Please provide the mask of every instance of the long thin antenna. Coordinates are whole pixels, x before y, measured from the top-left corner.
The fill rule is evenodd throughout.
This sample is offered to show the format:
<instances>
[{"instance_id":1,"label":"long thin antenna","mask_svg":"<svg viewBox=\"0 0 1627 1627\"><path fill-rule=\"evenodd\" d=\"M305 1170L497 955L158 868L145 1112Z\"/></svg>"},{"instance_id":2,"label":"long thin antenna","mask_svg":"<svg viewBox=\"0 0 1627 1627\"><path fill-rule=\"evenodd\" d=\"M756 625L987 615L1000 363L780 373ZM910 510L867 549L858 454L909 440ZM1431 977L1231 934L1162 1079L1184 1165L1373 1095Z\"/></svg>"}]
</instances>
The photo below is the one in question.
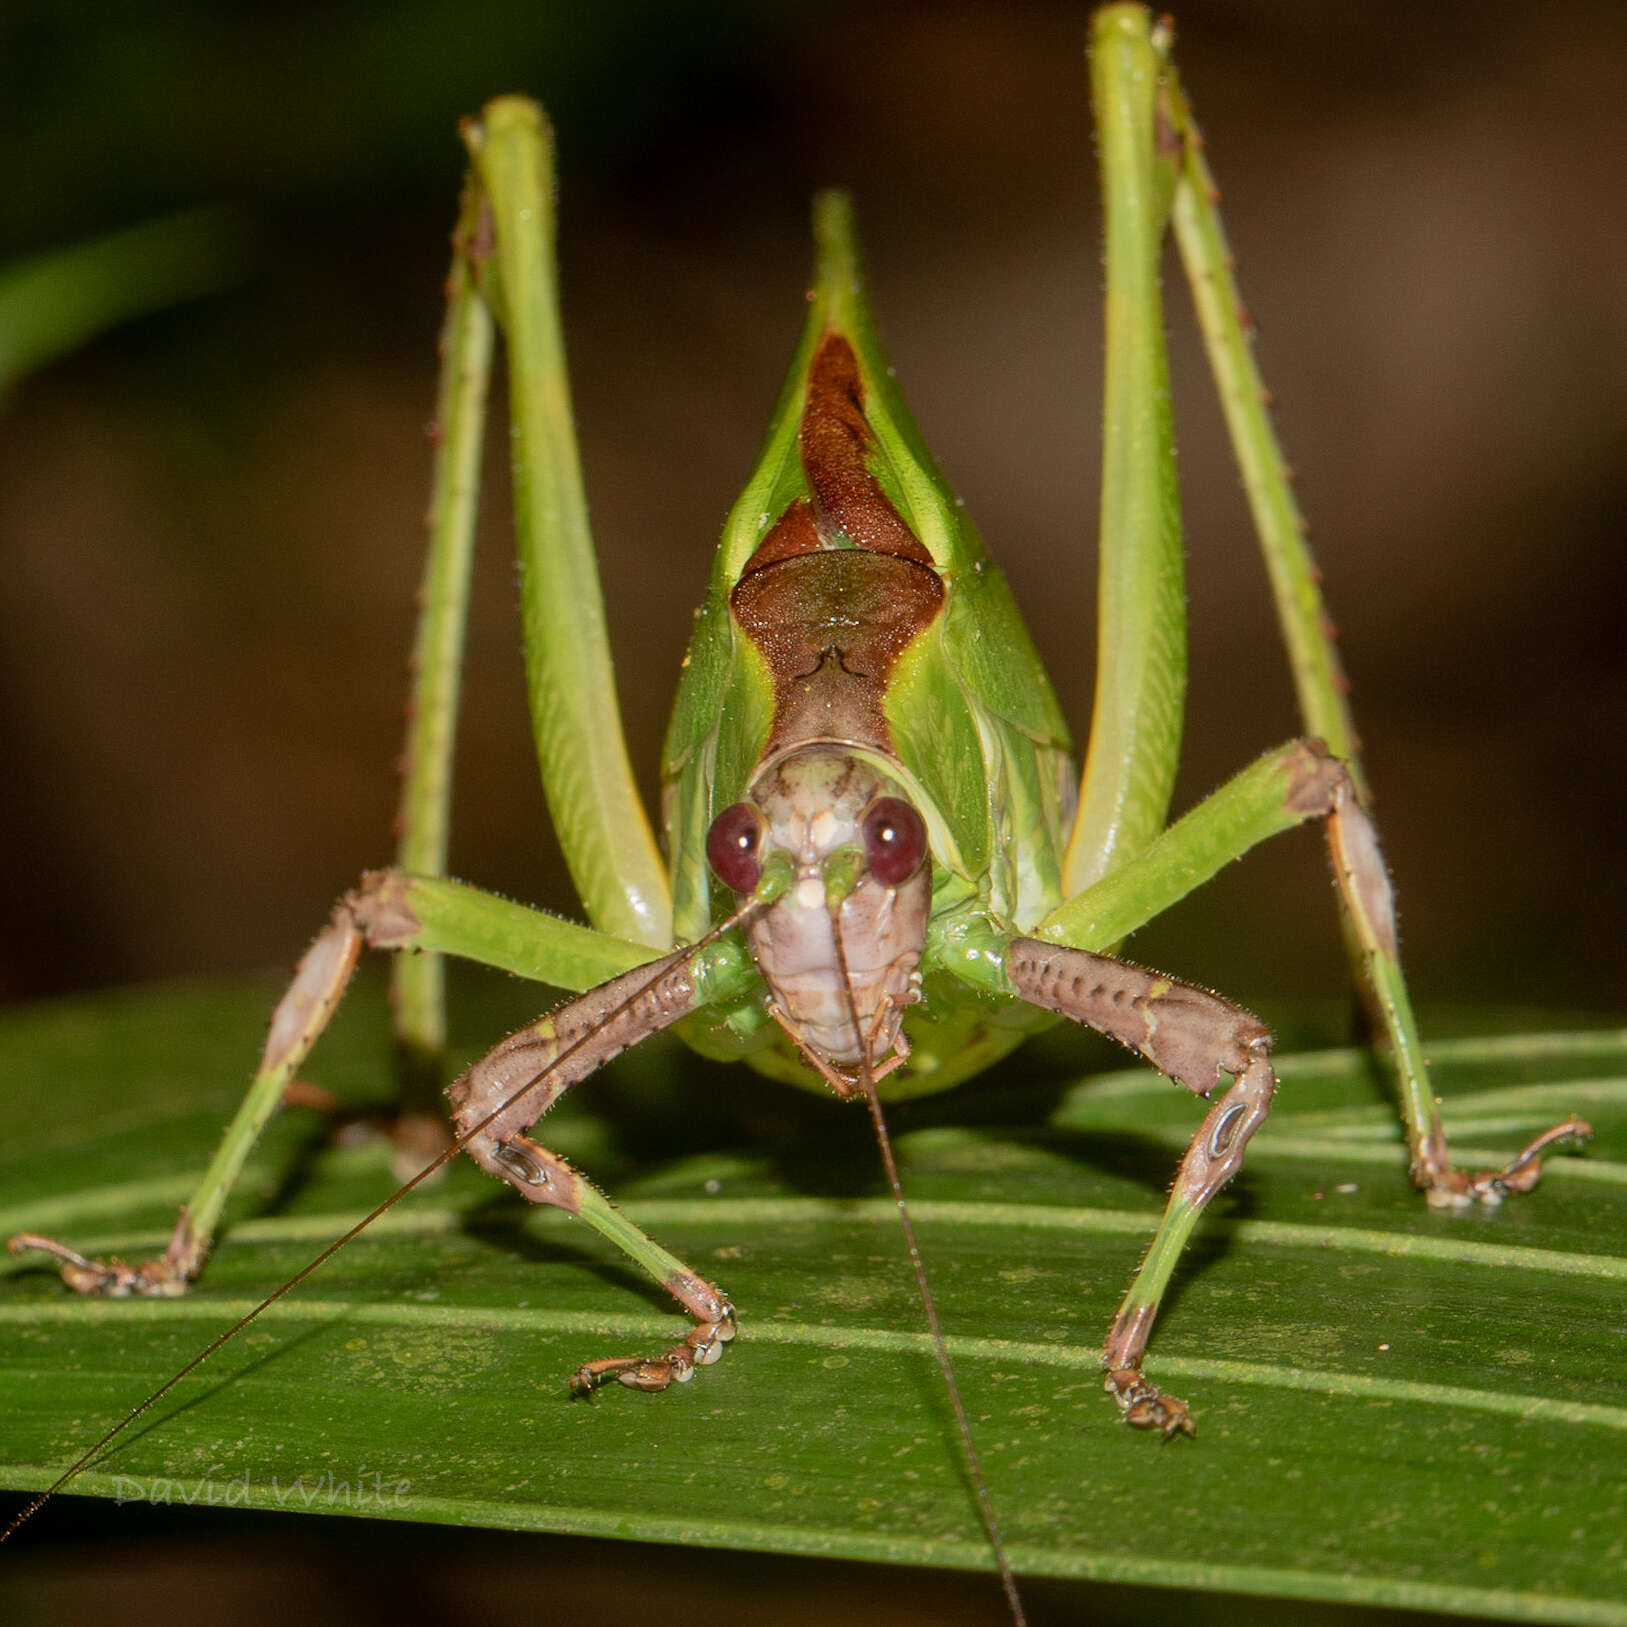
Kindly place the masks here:
<instances>
[{"instance_id":1,"label":"long thin antenna","mask_svg":"<svg viewBox=\"0 0 1627 1627\"><path fill-rule=\"evenodd\" d=\"M860 1026L839 923L840 903L831 907L832 935L850 1021L860 1045L859 1078L898 1215L937 1362L949 1396L971 1485L1015 1627L1027 1627L1027 1619L980 1461L910 1217L871 1064L867 1038Z\"/></svg>"},{"instance_id":2,"label":"long thin antenna","mask_svg":"<svg viewBox=\"0 0 1627 1627\"><path fill-rule=\"evenodd\" d=\"M0 1544L7 1540L86 1467L127 1428L269 1308L292 1291L396 1203L458 1155L467 1143L531 1092L596 1035L595 1028L567 1046L553 1060L461 1136L457 1136L433 1160L326 1247L310 1261L215 1338L164 1383L121 1418L0 1530ZM738 926L762 906L754 900L708 932L691 947L696 952ZM658 973L605 1014L606 1023L630 1008L664 973Z\"/></svg>"}]
</instances>

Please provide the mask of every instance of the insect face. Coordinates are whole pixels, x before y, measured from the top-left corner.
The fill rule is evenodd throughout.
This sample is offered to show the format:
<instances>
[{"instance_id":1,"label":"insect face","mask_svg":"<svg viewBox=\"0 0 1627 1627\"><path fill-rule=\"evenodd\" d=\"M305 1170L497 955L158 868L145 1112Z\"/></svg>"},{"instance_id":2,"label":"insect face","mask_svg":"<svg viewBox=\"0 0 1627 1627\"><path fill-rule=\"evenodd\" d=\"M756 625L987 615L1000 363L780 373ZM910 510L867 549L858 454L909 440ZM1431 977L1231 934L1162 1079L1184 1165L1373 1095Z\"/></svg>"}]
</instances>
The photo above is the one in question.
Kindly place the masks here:
<instances>
[{"instance_id":1,"label":"insect face","mask_svg":"<svg viewBox=\"0 0 1627 1627\"><path fill-rule=\"evenodd\" d=\"M919 966L932 897L927 838L921 815L871 768L848 752L822 745L786 755L757 776L747 799L722 811L708 835L708 857L718 878L738 893L750 894L776 855L789 864L792 883L746 927L749 947L773 993L774 1011L812 1062L840 1091L852 1082L836 1070L863 1064L874 1078L900 1057L902 1010L919 998Z\"/></svg>"}]
</instances>

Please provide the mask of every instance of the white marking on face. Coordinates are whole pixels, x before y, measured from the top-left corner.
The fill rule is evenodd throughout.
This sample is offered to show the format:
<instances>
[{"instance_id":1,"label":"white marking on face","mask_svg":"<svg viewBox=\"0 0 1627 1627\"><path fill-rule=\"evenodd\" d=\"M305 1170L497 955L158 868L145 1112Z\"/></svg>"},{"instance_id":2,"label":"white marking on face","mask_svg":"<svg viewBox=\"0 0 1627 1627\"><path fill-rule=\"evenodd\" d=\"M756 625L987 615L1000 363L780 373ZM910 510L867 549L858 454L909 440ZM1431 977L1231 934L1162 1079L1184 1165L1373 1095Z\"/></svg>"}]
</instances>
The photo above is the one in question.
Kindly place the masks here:
<instances>
[{"instance_id":1,"label":"white marking on face","mask_svg":"<svg viewBox=\"0 0 1627 1627\"><path fill-rule=\"evenodd\" d=\"M821 907L825 900L825 890L822 878L815 876L808 876L799 880L795 889L796 902L801 908L811 910Z\"/></svg>"},{"instance_id":2,"label":"white marking on face","mask_svg":"<svg viewBox=\"0 0 1627 1627\"><path fill-rule=\"evenodd\" d=\"M823 851L832 846L839 821L835 813L828 809L821 809L808 822L808 837L817 851Z\"/></svg>"}]
</instances>

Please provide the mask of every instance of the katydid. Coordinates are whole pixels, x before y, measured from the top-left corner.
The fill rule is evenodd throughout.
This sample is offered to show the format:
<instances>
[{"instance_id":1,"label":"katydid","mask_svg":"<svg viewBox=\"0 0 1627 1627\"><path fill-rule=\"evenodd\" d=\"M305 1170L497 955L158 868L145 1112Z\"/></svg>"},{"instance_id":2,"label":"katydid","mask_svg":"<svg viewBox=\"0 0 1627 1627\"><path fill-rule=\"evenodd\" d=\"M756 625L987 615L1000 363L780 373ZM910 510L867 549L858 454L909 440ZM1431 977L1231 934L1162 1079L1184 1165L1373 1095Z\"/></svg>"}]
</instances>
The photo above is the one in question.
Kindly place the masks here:
<instances>
[{"instance_id":1,"label":"katydid","mask_svg":"<svg viewBox=\"0 0 1627 1627\"><path fill-rule=\"evenodd\" d=\"M1104 1381L1130 1425L1190 1434L1191 1414L1141 1370L1153 1322L1181 1247L1268 1112L1275 1085L1265 1025L1219 996L1108 957L1128 935L1264 838L1313 820L1325 826L1355 970L1397 1082L1415 1182L1433 1202L1463 1206L1534 1186L1543 1150L1588 1128L1568 1118L1494 1173L1455 1170L1440 1128L1396 951L1394 912L1331 635L1244 331L1201 144L1168 56L1169 38L1139 7L1116 6L1096 18L1092 54L1106 218L1107 344L1098 686L1082 777L1075 781L1068 727L1002 577L923 446L869 322L847 199L826 193L815 204L816 273L804 332L755 469L727 523L681 678L662 765L664 862L623 748L566 389L552 260L553 196L547 128L531 103L505 98L465 129L472 166L457 230L438 417L439 449L397 863L341 899L277 1009L258 1074L161 1259L127 1266L27 1233L11 1244L55 1254L80 1293L178 1295L201 1272L230 1185L343 993L363 945L397 950L396 1025L411 1084L438 1077L443 1038L440 955L451 953L581 994L499 1045L451 1086L458 1146L533 1202L577 1213L668 1287L693 1324L669 1351L589 1357L570 1383L661 1390L717 1360L736 1329L728 1296L635 1227L586 1179L527 1133L552 1102L618 1052L669 1025L705 1054L869 1104L948 1088L1060 1015L1107 1033L1213 1104L1182 1161L1162 1224L1107 1334ZM1262 758L1169 826L1184 685L1184 589L1157 267L1166 225L1178 238L1273 585L1306 733ZM495 328L507 343L529 690L543 784L590 926L541 915L444 878L450 764L484 398Z\"/></svg>"}]
</instances>

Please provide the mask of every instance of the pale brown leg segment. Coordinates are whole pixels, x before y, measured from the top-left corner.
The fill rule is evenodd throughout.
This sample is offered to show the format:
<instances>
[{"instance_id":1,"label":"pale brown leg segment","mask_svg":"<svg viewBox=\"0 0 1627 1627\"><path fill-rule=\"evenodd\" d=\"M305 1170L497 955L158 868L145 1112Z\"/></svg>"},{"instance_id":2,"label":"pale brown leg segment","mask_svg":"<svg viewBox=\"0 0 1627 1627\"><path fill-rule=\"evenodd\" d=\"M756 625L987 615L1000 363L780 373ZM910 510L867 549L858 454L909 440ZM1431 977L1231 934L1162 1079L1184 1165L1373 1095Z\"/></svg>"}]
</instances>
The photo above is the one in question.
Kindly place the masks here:
<instances>
[{"instance_id":1,"label":"pale brown leg segment","mask_svg":"<svg viewBox=\"0 0 1627 1627\"><path fill-rule=\"evenodd\" d=\"M1114 1321L1104 1348L1105 1385L1132 1426L1173 1433L1196 1433L1186 1404L1147 1382L1140 1371L1151 1328L1173 1268L1203 1209L1239 1168L1246 1145L1267 1116L1277 1083L1269 1059L1270 1033L1258 1019L1219 996L1096 954L1030 939L1016 939L1008 951L1006 971L1013 987L1026 1000L1082 1023L1129 1046L1176 1081L1206 1098L1226 1074L1233 1082L1205 1118L1184 1156L1161 1223Z\"/></svg>"},{"instance_id":2,"label":"pale brown leg segment","mask_svg":"<svg viewBox=\"0 0 1627 1627\"><path fill-rule=\"evenodd\" d=\"M117 1259L94 1260L53 1239L26 1232L10 1238L8 1249L14 1254L36 1249L59 1258L64 1282L77 1293L113 1297L173 1297L182 1294L204 1265L224 1201L261 1130L281 1102L293 1075L331 1016L347 986L365 938L359 916L365 907L366 884L336 905L329 923L300 960L291 984L276 1008L256 1076L190 1202L183 1206L166 1251L159 1259L132 1265Z\"/></svg>"},{"instance_id":3,"label":"pale brown leg segment","mask_svg":"<svg viewBox=\"0 0 1627 1627\"><path fill-rule=\"evenodd\" d=\"M560 1156L523 1133L566 1089L633 1044L682 1017L695 1003L692 950L686 948L592 990L499 1044L449 1088L454 1124L471 1158L533 1203L557 1207L582 1219L642 1265L697 1321L683 1341L657 1356L604 1358L584 1363L570 1378L573 1392L584 1396L611 1379L650 1393L689 1379L697 1367L715 1363L736 1331L735 1311L725 1295L642 1232Z\"/></svg>"},{"instance_id":4,"label":"pale brown leg segment","mask_svg":"<svg viewBox=\"0 0 1627 1627\"><path fill-rule=\"evenodd\" d=\"M1466 1207L1478 1201L1495 1205L1508 1195L1531 1191L1540 1179L1542 1152L1559 1144L1581 1145L1593 1136L1590 1124L1574 1115L1540 1134L1501 1170L1472 1172L1454 1169L1433 1092L1429 1089L1422 1048L1400 970L1393 895L1375 829L1347 773L1330 788L1326 827L1330 859L1346 908L1349 935L1364 970L1363 993L1371 1008L1373 1032L1387 1045L1399 1089L1409 1149L1409 1173L1434 1207Z\"/></svg>"}]
</instances>

